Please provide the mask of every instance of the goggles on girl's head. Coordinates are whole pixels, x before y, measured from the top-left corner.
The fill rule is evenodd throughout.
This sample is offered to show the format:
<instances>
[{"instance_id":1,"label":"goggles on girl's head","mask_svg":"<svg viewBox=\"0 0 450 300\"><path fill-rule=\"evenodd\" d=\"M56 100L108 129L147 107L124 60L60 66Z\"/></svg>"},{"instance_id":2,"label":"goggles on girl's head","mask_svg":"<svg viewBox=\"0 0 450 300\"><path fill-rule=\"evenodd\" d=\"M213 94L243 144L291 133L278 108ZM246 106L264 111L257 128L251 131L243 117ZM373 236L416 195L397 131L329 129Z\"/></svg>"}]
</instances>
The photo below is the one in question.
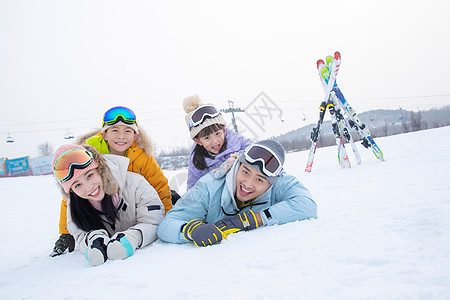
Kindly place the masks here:
<instances>
[{"instance_id":1,"label":"goggles on girl's head","mask_svg":"<svg viewBox=\"0 0 450 300\"><path fill-rule=\"evenodd\" d=\"M67 181L71 179L74 173L75 169L83 169L90 165L94 157L92 153L86 150L76 149L72 149L63 153L56 159L53 170L56 178L60 183Z\"/></svg>"},{"instance_id":2,"label":"goggles on girl's head","mask_svg":"<svg viewBox=\"0 0 450 300\"><path fill-rule=\"evenodd\" d=\"M252 164L257 163L261 165L263 173L267 176L277 176L281 173L282 169L282 164L280 160L273 151L266 147L262 145L252 145L244 151L244 156L247 161Z\"/></svg>"},{"instance_id":3,"label":"goggles on girl's head","mask_svg":"<svg viewBox=\"0 0 450 300\"><path fill-rule=\"evenodd\" d=\"M120 121L124 122L126 124L132 124L136 123L136 117L134 113L131 109L125 107L119 106L110 109L104 114L102 127L105 125L111 125L115 124Z\"/></svg>"},{"instance_id":4,"label":"goggles on girl's head","mask_svg":"<svg viewBox=\"0 0 450 300\"><path fill-rule=\"evenodd\" d=\"M196 109L191 116L188 123L189 130L193 127L200 125L205 119L206 118L213 118L219 115L221 113L218 109L211 105L203 105Z\"/></svg>"}]
</instances>

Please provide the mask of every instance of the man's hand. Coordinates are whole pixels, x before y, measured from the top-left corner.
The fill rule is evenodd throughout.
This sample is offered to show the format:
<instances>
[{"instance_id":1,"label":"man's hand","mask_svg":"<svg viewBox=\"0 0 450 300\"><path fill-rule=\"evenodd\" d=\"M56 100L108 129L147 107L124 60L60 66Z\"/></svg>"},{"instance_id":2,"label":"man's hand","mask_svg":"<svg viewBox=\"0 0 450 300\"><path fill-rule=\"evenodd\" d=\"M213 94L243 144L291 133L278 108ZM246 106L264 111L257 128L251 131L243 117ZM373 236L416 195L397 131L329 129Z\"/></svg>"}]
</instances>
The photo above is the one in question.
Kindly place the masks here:
<instances>
[{"instance_id":1,"label":"man's hand","mask_svg":"<svg viewBox=\"0 0 450 300\"><path fill-rule=\"evenodd\" d=\"M213 224L226 235L243 230L247 231L258 227L258 223L257 218L255 214L252 210L238 214L234 216L227 217Z\"/></svg>"},{"instance_id":2,"label":"man's hand","mask_svg":"<svg viewBox=\"0 0 450 300\"><path fill-rule=\"evenodd\" d=\"M185 238L189 241L193 241L196 246L206 246L215 244L220 242L224 237L226 240L226 235L213 224L206 224L198 219L194 219L185 225L183 229L183 234Z\"/></svg>"}]
</instances>

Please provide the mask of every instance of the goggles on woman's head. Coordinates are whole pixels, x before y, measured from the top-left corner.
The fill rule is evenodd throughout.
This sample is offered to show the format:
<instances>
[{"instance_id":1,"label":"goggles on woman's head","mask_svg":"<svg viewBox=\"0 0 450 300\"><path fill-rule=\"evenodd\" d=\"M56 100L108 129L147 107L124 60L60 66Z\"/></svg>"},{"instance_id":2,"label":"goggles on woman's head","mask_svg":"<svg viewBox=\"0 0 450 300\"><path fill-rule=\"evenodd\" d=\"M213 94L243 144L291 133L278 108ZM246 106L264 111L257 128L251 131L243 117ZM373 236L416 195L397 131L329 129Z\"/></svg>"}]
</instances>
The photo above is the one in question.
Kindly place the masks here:
<instances>
[{"instance_id":1,"label":"goggles on woman's head","mask_svg":"<svg viewBox=\"0 0 450 300\"><path fill-rule=\"evenodd\" d=\"M94 157L92 153L86 150L76 149L72 149L63 153L56 159L53 170L56 178L59 182L63 182L67 181L71 179L74 173L75 169L83 169L90 165Z\"/></svg>"},{"instance_id":2,"label":"goggles on woman's head","mask_svg":"<svg viewBox=\"0 0 450 300\"><path fill-rule=\"evenodd\" d=\"M211 105L203 105L196 109L191 116L189 120L188 125L189 129L192 129L191 128L199 125L203 122L205 118L213 118L219 115L221 113L218 109Z\"/></svg>"},{"instance_id":3,"label":"goggles on woman's head","mask_svg":"<svg viewBox=\"0 0 450 300\"><path fill-rule=\"evenodd\" d=\"M280 160L273 151L266 147L261 145L252 145L244 151L245 160L252 164L257 163L261 165L263 173L267 176L277 176L281 173L282 169L282 164Z\"/></svg>"},{"instance_id":4,"label":"goggles on woman's head","mask_svg":"<svg viewBox=\"0 0 450 300\"><path fill-rule=\"evenodd\" d=\"M102 127L105 125L113 125L120 121L124 122L126 124L133 124L137 122L136 117L134 113L131 109L125 107L119 106L110 109L104 114Z\"/></svg>"}]
</instances>

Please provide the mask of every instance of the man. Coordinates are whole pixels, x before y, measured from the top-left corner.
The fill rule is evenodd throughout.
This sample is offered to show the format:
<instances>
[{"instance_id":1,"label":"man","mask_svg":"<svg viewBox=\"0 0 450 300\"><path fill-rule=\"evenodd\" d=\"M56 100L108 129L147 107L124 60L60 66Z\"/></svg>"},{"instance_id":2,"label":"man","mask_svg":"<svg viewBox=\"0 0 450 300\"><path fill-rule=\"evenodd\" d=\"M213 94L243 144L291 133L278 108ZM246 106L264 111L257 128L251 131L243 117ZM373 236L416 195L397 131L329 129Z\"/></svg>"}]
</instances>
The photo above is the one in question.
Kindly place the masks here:
<instances>
[{"instance_id":1,"label":"man","mask_svg":"<svg viewBox=\"0 0 450 300\"><path fill-rule=\"evenodd\" d=\"M247 148L237 159L227 174L221 178L216 178L215 173L210 173L201 178L193 188L186 192L158 226L157 233L161 240L173 243L183 243L191 241L198 246L205 246L218 243L229 234L243 230L249 230L268 225L280 224L317 217L317 207L308 190L293 176L282 172L285 156L283 147L277 142L273 140L263 140Z\"/></svg>"}]
</instances>

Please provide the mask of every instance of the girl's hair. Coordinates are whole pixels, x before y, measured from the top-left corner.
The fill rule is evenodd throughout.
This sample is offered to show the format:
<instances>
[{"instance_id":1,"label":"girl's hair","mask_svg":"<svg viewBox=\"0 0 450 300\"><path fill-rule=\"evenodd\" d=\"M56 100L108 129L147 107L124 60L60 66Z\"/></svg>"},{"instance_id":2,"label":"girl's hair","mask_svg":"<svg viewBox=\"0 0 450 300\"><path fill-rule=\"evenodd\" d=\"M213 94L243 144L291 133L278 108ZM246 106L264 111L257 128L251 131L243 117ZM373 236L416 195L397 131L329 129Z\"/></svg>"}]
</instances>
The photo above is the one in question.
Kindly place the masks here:
<instances>
[{"instance_id":1,"label":"girl's hair","mask_svg":"<svg viewBox=\"0 0 450 300\"><path fill-rule=\"evenodd\" d=\"M73 191L70 191L70 203L71 215L72 219L77 226L82 230L88 232L92 230L104 229L107 230L102 220L101 215L105 215L106 218L114 229L115 221L119 219L118 213L113 203L110 195L105 195L101 202L101 206L103 213L94 208L89 202L89 201L76 195Z\"/></svg>"},{"instance_id":2,"label":"girl's hair","mask_svg":"<svg viewBox=\"0 0 450 300\"><path fill-rule=\"evenodd\" d=\"M193 152L193 163L195 167L199 170L205 170L207 167L206 160L205 162L205 157L213 158L204 147L197 144L194 149ZM207 127L206 127L199 132L195 137L197 139L207 136L210 134L220 130L223 130L226 126L222 124L213 124ZM224 143L219 151L219 153L223 152L227 147L227 141L225 137Z\"/></svg>"}]
</instances>

